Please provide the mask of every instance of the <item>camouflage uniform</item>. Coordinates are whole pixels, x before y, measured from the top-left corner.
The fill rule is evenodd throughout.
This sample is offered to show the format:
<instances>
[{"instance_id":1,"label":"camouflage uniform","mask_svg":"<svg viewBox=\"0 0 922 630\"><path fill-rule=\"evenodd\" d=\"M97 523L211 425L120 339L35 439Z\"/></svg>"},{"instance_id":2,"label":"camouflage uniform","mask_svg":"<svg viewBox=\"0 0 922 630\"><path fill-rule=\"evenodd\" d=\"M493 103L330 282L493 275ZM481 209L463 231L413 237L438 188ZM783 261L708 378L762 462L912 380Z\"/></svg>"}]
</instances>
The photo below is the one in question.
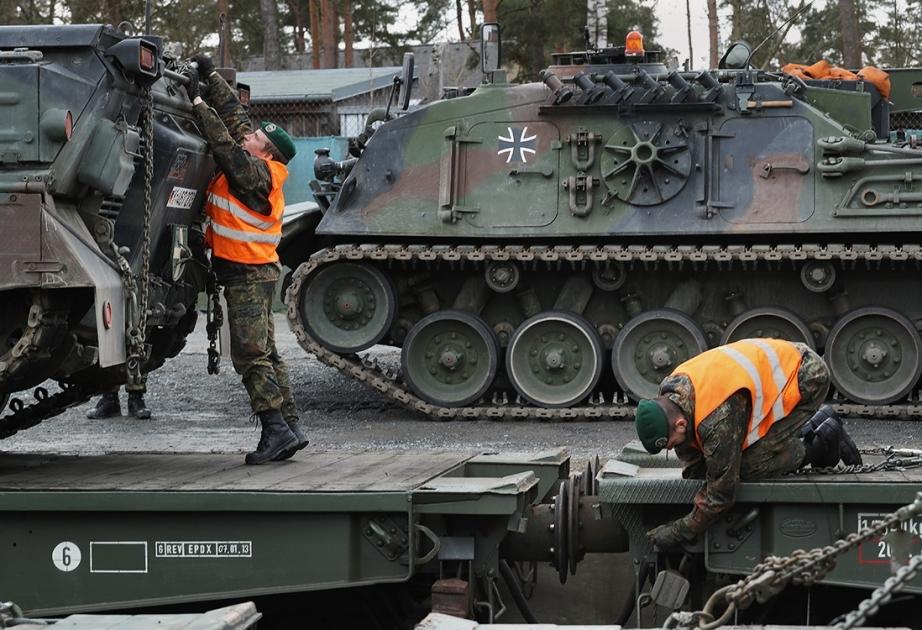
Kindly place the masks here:
<instances>
[{"instance_id":1,"label":"camouflage uniform","mask_svg":"<svg viewBox=\"0 0 922 630\"><path fill-rule=\"evenodd\" d=\"M290 424L298 419L296 407L292 399L287 366L281 358L275 345L272 306L274 290L281 273L281 266L277 262L266 264L244 264L213 257L212 265L227 302L232 362L237 373L241 375L254 413L279 409ZM233 194L251 210L268 214L271 208L268 197L272 187L271 173L265 161L250 155L239 146L245 135L253 132L254 126L230 86L216 73L207 78L207 104L201 102L193 107L203 135L208 142L218 166L227 177Z\"/></svg>"},{"instance_id":2,"label":"camouflage uniform","mask_svg":"<svg viewBox=\"0 0 922 630\"><path fill-rule=\"evenodd\" d=\"M797 374L801 400L788 416L773 424L766 435L746 450L742 448L751 412L751 401L747 391L736 392L700 422L698 429L702 450L698 451L693 442L693 422L695 407L695 393L689 378L681 373L667 378L660 384L660 393L680 407L690 424L686 441L675 448L677 456L684 462L683 478L706 479L706 484L697 492L692 512L669 526L678 537L688 539L703 531L734 503L739 480L755 480L778 476L793 471L802 465L805 459L805 447L799 435L799 428L809 420L825 400L829 386L829 371L822 359L806 345L795 343L804 358Z\"/></svg>"}]
</instances>

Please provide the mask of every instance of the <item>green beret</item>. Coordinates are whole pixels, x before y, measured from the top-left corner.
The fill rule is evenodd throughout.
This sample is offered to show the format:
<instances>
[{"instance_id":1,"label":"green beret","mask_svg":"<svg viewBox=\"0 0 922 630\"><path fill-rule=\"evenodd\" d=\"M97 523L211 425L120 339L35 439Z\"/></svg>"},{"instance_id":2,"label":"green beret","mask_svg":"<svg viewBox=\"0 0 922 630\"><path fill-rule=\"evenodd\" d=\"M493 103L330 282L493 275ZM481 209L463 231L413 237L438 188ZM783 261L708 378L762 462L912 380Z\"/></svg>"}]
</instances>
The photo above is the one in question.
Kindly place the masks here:
<instances>
[{"instance_id":1,"label":"green beret","mask_svg":"<svg viewBox=\"0 0 922 630\"><path fill-rule=\"evenodd\" d=\"M645 449L652 454L658 453L665 447L668 440L669 428L667 417L665 412L657 402L645 399L638 402L635 414L635 422L637 434Z\"/></svg>"},{"instance_id":2,"label":"green beret","mask_svg":"<svg viewBox=\"0 0 922 630\"><path fill-rule=\"evenodd\" d=\"M296 154L296 148L294 143L286 131L274 123L267 121L262 121L259 128L262 130L286 161L290 161Z\"/></svg>"}]
</instances>

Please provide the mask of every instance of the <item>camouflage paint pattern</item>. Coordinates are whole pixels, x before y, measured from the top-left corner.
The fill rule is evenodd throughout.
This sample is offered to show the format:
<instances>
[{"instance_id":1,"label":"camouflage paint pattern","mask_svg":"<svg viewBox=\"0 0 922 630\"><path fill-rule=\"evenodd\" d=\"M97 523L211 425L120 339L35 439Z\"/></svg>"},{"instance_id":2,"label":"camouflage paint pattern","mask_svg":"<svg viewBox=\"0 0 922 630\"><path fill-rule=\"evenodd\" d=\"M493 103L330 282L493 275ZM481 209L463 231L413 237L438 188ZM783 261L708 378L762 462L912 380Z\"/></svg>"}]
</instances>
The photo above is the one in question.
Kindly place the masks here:
<instances>
[{"instance_id":1,"label":"camouflage paint pattern","mask_svg":"<svg viewBox=\"0 0 922 630\"><path fill-rule=\"evenodd\" d=\"M0 81L9 93L17 95L0 106L4 122L0 150L0 294L9 307L0 322L0 393L19 391L48 379L111 388L124 383L126 297L119 268L112 256L112 245L119 247L135 275L140 271L145 202L140 88L150 83L153 99L153 173L150 195L151 257L147 342L151 353L141 370L151 371L180 351L195 322L195 302L204 282L200 221L205 188L214 165L196 128L186 94L178 82L159 71L176 68L160 56L161 39L150 37L157 69L146 74L139 68L138 40L104 25L42 25L38 26L0 26L0 48L19 52L0 61ZM21 333L31 327L37 332L28 352L15 358L10 353ZM188 251L178 252L173 246L174 230L186 230ZM27 318L31 308L42 308L45 323L40 331ZM192 259L174 276L173 261L191 252Z\"/></svg>"},{"instance_id":2,"label":"camouflage paint pattern","mask_svg":"<svg viewBox=\"0 0 922 630\"><path fill-rule=\"evenodd\" d=\"M549 90L541 83L483 85L466 97L438 101L385 124L370 140L347 185L319 226L317 233L332 236L413 236L435 238L481 238L503 240L519 237L606 239L625 236L820 234L847 230L874 233L915 229L919 209L916 203L881 222L849 191L870 169L826 177L817 164L826 154L815 145L821 138L865 133L871 126L868 93L809 86L793 98L775 78L740 74L727 76L717 103L671 103L671 87L654 103L631 105L554 105ZM604 147L628 127L640 123L663 125L663 134L686 143L693 168L691 174L673 176L682 180L679 192L660 203L636 205L613 195L620 184L602 170ZM582 173L597 180L587 213L571 213L566 181ZM574 160L570 152L578 133L594 133L594 160ZM515 142L527 137L528 152L502 152L511 133ZM872 173L897 175L902 168L881 166ZM886 161L897 156L876 153L872 158ZM657 171L658 185L669 176Z\"/></svg>"}]
</instances>

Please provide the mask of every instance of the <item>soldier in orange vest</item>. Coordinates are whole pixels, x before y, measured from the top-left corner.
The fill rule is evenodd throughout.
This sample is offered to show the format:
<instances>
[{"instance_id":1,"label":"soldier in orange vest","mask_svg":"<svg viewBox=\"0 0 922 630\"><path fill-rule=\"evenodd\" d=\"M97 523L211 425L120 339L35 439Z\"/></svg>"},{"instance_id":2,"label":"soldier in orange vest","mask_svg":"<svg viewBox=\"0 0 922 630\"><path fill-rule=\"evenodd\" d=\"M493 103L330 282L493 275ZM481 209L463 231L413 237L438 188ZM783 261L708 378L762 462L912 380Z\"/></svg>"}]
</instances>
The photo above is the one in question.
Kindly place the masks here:
<instances>
[{"instance_id":1,"label":"soldier in orange vest","mask_svg":"<svg viewBox=\"0 0 922 630\"><path fill-rule=\"evenodd\" d=\"M276 249L281 239L282 220L285 204L282 187L288 175L287 165L296 152L294 143L282 128L268 121L255 128L232 89L216 71L210 57L199 55L194 58L198 68L189 70L187 91L202 134L208 142L220 171L206 191L206 213L209 219L205 236L212 253L211 263L227 302L232 361L246 388L254 414L258 416L262 430L257 448L246 456L246 464L258 464L286 459L309 444L298 423L286 365L278 353L274 338L272 300L281 269ZM205 80L208 103L200 93L199 79Z\"/></svg>"},{"instance_id":2,"label":"soldier in orange vest","mask_svg":"<svg viewBox=\"0 0 922 630\"><path fill-rule=\"evenodd\" d=\"M707 480L694 499L694 508L687 516L648 532L648 536L663 550L691 541L734 504L738 481L777 477L809 464L815 467L835 466L841 458L846 464L861 464L860 454L830 406L821 407L829 388L829 370L821 358L805 344L773 339L746 339L704 352L678 366L661 384L658 398L639 401L635 417L637 433L647 451L656 454L664 448L674 449L684 464L683 477Z\"/></svg>"}]
</instances>

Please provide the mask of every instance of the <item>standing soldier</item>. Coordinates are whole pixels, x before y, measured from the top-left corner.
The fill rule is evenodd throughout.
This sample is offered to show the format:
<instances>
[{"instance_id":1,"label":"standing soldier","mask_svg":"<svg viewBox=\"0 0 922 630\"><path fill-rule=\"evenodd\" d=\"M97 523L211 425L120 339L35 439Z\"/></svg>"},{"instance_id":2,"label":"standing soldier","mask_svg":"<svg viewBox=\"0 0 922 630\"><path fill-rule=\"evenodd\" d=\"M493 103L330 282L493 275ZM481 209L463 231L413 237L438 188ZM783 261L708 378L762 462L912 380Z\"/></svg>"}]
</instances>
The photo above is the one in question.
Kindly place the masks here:
<instances>
[{"instance_id":1,"label":"standing soldier","mask_svg":"<svg viewBox=\"0 0 922 630\"><path fill-rule=\"evenodd\" d=\"M829 370L821 358L805 344L773 339L747 339L706 351L679 365L661 384L658 398L638 402L635 419L638 436L649 453L673 448L684 464L683 477L707 480L695 498L693 510L684 518L656 528L647 534L660 549L668 549L693 540L734 504L738 481L777 477L809 464L815 467L835 466L841 458L845 464L861 464L860 454L830 406L821 406L829 389Z\"/></svg>"},{"instance_id":2,"label":"standing soldier","mask_svg":"<svg viewBox=\"0 0 922 630\"><path fill-rule=\"evenodd\" d=\"M209 56L199 55L194 58L198 70L188 70L189 83L187 90L202 133L209 144L220 172L207 189L206 212L210 220L205 238L212 251L212 266L227 302L233 364L248 393L253 411L259 418L262 430L257 449L246 456L246 464L258 464L286 459L309 443L298 424L297 411L292 398L287 367L279 355L274 338L272 299L281 268L276 250L281 237L284 202L282 187L288 175L287 164L296 152L294 144L283 128L265 121L256 129L231 88L217 72ZM200 76L206 84L205 99L199 92Z\"/></svg>"},{"instance_id":3,"label":"standing soldier","mask_svg":"<svg viewBox=\"0 0 922 630\"><path fill-rule=\"evenodd\" d=\"M147 374L142 374L142 382L136 385L126 384L125 389L128 395L127 406L128 415L132 416L138 419L151 419L151 411L147 408L144 398L146 391ZM86 412L86 417L92 419L110 418L121 415L121 408L117 386L114 390L102 394L94 407Z\"/></svg>"}]
</instances>

